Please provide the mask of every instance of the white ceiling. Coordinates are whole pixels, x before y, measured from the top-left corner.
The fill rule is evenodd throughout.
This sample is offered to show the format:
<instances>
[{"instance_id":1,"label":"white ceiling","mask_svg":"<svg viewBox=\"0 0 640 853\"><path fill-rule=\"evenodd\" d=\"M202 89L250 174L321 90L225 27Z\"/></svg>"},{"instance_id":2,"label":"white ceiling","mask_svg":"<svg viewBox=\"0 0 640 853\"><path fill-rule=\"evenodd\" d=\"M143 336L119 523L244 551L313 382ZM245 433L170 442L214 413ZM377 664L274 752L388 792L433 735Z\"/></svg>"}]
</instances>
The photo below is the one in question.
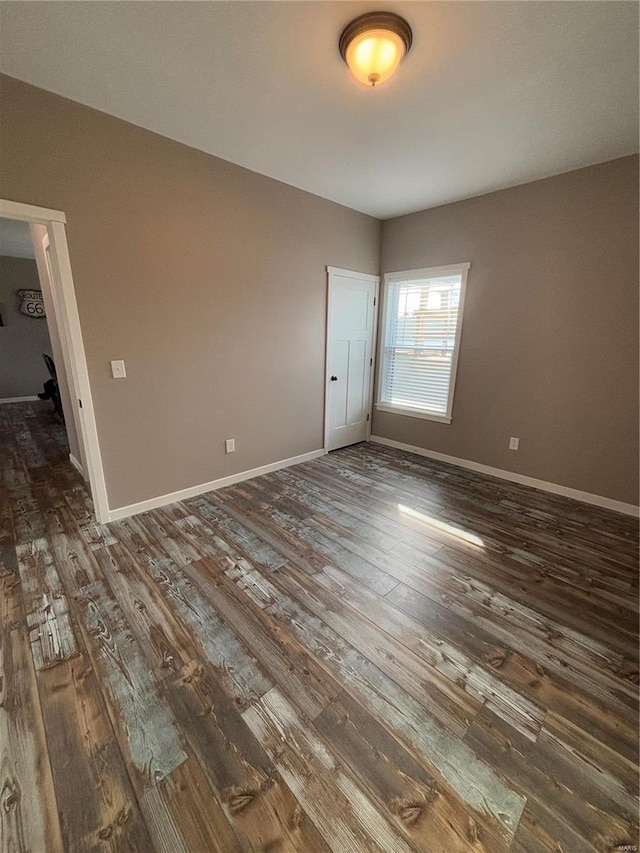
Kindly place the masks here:
<instances>
[{"instance_id":1,"label":"white ceiling","mask_svg":"<svg viewBox=\"0 0 640 853\"><path fill-rule=\"evenodd\" d=\"M32 245L30 227L27 222L2 218L0 218L0 256L27 258L35 258L35 253Z\"/></svg>"},{"instance_id":2,"label":"white ceiling","mask_svg":"<svg viewBox=\"0 0 640 853\"><path fill-rule=\"evenodd\" d=\"M384 219L633 153L638 150L638 4L634 2L530 2L1 2L2 35L0 69L6 73L308 191ZM403 14L414 29L414 46L391 83L373 91L352 81L336 49L341 28L358 13L385 8Z\"/></svg>"}]
</instances>

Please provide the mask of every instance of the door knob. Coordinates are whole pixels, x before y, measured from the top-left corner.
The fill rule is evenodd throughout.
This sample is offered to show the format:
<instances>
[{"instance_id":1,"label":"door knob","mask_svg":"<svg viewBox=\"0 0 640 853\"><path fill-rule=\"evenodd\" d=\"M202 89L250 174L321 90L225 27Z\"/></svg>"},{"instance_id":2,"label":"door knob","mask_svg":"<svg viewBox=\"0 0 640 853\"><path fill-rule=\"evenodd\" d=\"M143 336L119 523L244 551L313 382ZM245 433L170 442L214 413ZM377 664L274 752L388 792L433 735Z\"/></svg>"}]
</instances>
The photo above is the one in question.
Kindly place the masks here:
<instances>
[{"instance_id":1,"label":"door knob","mask_svg":"<svg viewBox=\"0 0 640 853\"><path fill-rule=\"evenodd\" d=\"M334 375L333 374L330 378L331 381L337 381L338 377Z\"/></svg>"}]
</instances>

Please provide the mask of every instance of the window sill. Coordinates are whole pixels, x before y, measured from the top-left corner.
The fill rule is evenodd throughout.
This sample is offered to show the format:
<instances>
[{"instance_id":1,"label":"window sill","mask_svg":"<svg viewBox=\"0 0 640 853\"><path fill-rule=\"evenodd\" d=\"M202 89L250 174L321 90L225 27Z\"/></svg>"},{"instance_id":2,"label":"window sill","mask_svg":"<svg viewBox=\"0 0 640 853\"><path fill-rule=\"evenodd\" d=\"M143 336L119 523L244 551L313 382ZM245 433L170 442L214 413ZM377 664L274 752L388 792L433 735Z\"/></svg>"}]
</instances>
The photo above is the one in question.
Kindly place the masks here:
<instances>
[{"instance_id":1,"label":"window sill","mask_svg":"<svg viewBox=\"0 0 640 853\"><path fill-rule=\"evenodd\" d=\"M450 416L440 415L434 413L422 412L417 410L407 409L395 406L384 404L376 404L376 410L404 416L409 416L415 418L428 420L447 424L451 423L452 419Z\"/></svg>"}]
</instances>

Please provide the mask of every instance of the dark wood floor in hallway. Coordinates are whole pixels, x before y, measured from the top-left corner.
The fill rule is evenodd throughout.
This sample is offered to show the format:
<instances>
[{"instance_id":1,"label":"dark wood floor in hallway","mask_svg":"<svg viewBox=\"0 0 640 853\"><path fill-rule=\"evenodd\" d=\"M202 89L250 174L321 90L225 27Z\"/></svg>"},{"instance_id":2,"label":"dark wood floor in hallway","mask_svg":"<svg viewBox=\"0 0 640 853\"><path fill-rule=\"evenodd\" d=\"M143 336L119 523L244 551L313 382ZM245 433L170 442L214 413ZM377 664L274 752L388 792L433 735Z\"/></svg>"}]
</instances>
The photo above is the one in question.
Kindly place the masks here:
<instances>
[{"instance_id":1,"label":"dark wood floor in hallway","mask_svg":"<svg viewBox=\"0 0 640 853\"><path fill-rule=\"evenodd\" d=\"M358 445L305 464L108 525L95 524L86 488L68 461L63 432L44 403L0 405L1 508L0 847L1 851L128 851L197 852L372 851L601 853L638 842L638 534L635 520L380 446Z\"/></svg>"}]
</instances>

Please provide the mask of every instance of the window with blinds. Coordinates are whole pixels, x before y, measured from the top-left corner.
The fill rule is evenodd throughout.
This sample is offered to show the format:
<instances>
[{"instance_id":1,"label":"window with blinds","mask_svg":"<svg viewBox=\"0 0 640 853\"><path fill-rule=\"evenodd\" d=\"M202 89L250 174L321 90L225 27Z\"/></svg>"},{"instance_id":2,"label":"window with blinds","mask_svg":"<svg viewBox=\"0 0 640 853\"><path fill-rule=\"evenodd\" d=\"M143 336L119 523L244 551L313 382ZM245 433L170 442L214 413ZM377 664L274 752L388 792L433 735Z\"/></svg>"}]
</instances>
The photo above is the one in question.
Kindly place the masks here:
<instances>
[{"instance_id":1,"label":"window with blinds","mask_svg":"<svg viewBox=\"0 0 640 853\"><path fill-rule=\"evenodd\" d=\"M450 422L467 274L470 263L445 267L385 275L385 317L378 408L420 417Z\"/></svg>"}]
</instances>

